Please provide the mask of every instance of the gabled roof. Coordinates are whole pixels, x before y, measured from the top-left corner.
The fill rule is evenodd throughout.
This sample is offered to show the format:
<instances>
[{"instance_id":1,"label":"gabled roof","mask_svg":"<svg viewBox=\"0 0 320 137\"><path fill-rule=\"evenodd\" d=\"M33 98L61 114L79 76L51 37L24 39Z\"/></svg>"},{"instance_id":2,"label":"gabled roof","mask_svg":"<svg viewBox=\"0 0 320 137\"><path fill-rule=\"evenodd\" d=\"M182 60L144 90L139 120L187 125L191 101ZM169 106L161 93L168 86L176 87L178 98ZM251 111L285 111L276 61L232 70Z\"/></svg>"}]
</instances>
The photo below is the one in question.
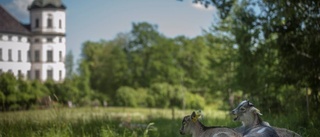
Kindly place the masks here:
<instances>
[{"instance_id":1,"label":"gabled roof","mask_svg":"<svg viewBox=\"0 0 320 137\"><path fill-rule=\"evenodd\" d=\"M30 33L30 31L23 25L18 21L11 15L0 5L0 32L5 33L22 34L26 35Z\"/></svg>"},{"instance_id":2,"label":"gabled roof","mask_svg":"<svg viewBox=\"0 0 320 137\"><path fill-rule=\"evenodd\" d=\"M66 9L65 5L62 5L64 4L60 1L62 0L34 0L30 6L29 9L30 10L42 8L53 8L62 9Z\"/></svg>"}]
</instances>

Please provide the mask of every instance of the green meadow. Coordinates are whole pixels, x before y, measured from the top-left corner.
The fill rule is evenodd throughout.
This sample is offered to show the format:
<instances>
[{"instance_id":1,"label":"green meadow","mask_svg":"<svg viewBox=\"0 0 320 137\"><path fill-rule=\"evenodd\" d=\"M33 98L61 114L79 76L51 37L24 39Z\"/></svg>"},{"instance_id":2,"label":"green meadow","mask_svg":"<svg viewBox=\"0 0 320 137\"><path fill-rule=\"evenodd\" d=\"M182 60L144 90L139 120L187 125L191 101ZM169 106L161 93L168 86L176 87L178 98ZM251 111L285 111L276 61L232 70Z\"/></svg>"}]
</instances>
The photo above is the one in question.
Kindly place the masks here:
<instances>
[{"instance_id":1,"label":"green meadow","mask_svg":"<svg viewBox=\"0 0 320 137\"><path fill-rule=\"evenodd\" d=\"M167 137L172 137L183 136L179 134L179 130L183 116L190 114L194 110L165 109L145 108L135 108L113 107L101 108L103 107L90 107L86 108L55 108L42 110L20 111L0 113L0 136L5 137L88 137ZM309 128L299 126L299 121L293 121L287 116L275 117L267 116L270 114L265 114L263 119L279 127L284 127L295 131L304 136L316 136L320 134L319 128L314 127ZM233 122L227 111L207 108L203 110L203 116L201 120L205 125L218 125L222 126L235 127L240 125L241 123ZM299 117L298 115L294 115L291 117Z\"/></svg>"}]
</instances>

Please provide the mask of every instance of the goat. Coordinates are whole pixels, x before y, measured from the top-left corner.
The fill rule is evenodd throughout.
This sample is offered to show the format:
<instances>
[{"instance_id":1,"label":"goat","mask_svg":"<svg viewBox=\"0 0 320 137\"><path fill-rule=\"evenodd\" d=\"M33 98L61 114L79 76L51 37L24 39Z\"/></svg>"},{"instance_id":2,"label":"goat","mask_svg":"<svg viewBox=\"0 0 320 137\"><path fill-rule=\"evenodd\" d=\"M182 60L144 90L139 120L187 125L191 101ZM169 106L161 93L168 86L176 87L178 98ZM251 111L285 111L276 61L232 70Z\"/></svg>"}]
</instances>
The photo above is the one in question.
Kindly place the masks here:
<instances>
[{"instance_id":1,"label":"goat","mask_svg":"<svg viewBox=\"0 0 320 137\"><path fill-rule=\"evenodd\" d=\"M236 128L235 130L243 134L247 130L251 127L253 126L257 126L258 125L262 127L270 127L274 130L275 130L279 137L300 137L302 136L290 130L284 128L272 127L268 122L262 121L262 119L258 116L261 115L262 115L258 109L254 107L254 105L250 102L246 100L240 103L237 108L234 109L231 113L237 116L236 117L234 120L235 121L241 121L243 125L243 126ZM273 130L272 132L269 133L273 133Z\"/></svg>"},{"instance_id":2,"label":"goat","mask_svg":"<svg viewBox=\"0 0 320 137\"><path fill-rule=\"evenodd\" d=\"M200 112L194 112L190 115L188 115L183 118L182 122L182 126L180 129L180 134L183 135L187 134L192 134L192 137L241 137L241 134L238 133L234 130L229 128L217 127L208 127L203 125L198 119L200 116L201 115Z\"/></svg>"},{"instance_id":3,"label":"goat","mask_svg":"<svg viewBox=\"0 0 320 137\"><path fill-rule=\"evenodd\" d=\"M302 136L298 134L293 131L283 128L276 127L272 127L277 133L279 136L280 137L302 137Z\"/></svg>"},{"instance_id":4,"label":"goat","mask_svg":"<svg viewBox=\"0 0 320 137\"><path fill-rule=\"evenodd\" d=\"M263 122L259 115L262 115L258 109L254 107L252 103L246 100L244 101L243 101L234 109L233 109L231 113L236 116L234 119L234 121L240 121L242 122L242 126L235 129L237 131L241 133L245 137L279 137L277 133L267 122Z\"/></svg>"}]
</instances>

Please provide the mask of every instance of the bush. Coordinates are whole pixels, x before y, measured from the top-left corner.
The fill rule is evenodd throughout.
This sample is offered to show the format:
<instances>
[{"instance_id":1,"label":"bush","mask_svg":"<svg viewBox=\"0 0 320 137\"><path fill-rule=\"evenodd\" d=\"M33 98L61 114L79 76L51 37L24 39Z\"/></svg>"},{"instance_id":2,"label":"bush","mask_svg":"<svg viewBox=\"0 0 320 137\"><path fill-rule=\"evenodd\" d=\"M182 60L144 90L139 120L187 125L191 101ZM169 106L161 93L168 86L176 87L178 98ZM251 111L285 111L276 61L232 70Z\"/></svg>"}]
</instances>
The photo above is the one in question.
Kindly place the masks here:
<instances>
[{"instance_id":1,"label":"bush","mask_svg":"<svg viewBox=\"0 0 320 137\"><path fill-rule=\"evenodd\" d=\"M174 107L183 108L183 102L185 95L188 91L187 90L184 86L178 85L171 85L167 83L158 83L151 85L151 86L148 93L150 102L153 101L151 105L155 105L151 107L156 107L163 108Z\"/></svg>"},{"instance_id":2,"label":"bush","mask_svg":"<svg viewBox=\"0 0 320 137\"><path fill-rule=\"evenodd\" d=\"M120 87L116 92L116 96L115 94L116 100L116 105L122 106L133 107L138 107L139 102L138 101L139 99L137 98L139 94L135 91L136 90L130 87Z\"/></svg>"},{"instance_id":3,"label":"bush","mask_svg":"<svg viewBox=\"0 0 320 137\"><path fill-rule=\"evenodd\" d=\"M173 91L172 86L166 83L155 83L154 85L153 83L149 89L149 95L152 95L154 99L155 103L155 107L164 108L168 108L170 104L170 91Z\"/></svg>"},{"instance_id":4,"label":"bush","mask_svg":"<svg viewBox=\"0 0 320 137\"><path fill-rule=\"evenodd\" d=\"M12 104L11 106L10 104L9 110L12 111L19 110L21 108L20 105L16 104Z\"/></svg>"},{"instance_id":5,"label":"bush","mask_svg":"<svg viewBox=\"0 0 320 137\"><path fill-rule=\"evenodd\" d=\"M201 96L197 94L193 94L189 92L186 92L185 97L184 104L185 102L185 108L190 109L204 109L206 102L205 104L205 99Z\"/></svg>"}]
</instances>

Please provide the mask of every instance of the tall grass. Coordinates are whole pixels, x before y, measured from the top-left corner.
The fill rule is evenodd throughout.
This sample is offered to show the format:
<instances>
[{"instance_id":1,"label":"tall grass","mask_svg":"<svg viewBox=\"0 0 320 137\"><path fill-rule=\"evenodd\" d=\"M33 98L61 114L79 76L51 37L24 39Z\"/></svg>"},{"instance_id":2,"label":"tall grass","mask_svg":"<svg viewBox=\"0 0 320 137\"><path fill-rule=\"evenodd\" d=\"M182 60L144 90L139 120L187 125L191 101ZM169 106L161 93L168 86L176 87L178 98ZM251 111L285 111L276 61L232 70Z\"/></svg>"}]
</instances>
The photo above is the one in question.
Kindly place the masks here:
<instances>
[{"instance_id":1,"label":"tall grass","mask_svg":"<svg viewBox=\"0 0 320 137\"><path fill-rule=\"evenodd\" d=\"M180 136L179 131L182 117L186 115L191 114L192 110L153 109L139 108L116 108L110 107L108 108L74 108L70 109L64 108L41 110L9 112L0 113L0 136L3 137L66 137L161 137L175 137ZM263 119L267 121L271 124L277 126L291 129L306 137L318 136L320 134L320 130L316 127L319 122L314 120L314 127L303 127L301 121L293 120L302 117L297 114L296 115L286 116L272 116L264 115ZM206 125L217 125L233 127L239 126L241 124L232 121L227 112L216 110L204 110L204 116L201 121Z\"/></svg>"}]
</instances>

